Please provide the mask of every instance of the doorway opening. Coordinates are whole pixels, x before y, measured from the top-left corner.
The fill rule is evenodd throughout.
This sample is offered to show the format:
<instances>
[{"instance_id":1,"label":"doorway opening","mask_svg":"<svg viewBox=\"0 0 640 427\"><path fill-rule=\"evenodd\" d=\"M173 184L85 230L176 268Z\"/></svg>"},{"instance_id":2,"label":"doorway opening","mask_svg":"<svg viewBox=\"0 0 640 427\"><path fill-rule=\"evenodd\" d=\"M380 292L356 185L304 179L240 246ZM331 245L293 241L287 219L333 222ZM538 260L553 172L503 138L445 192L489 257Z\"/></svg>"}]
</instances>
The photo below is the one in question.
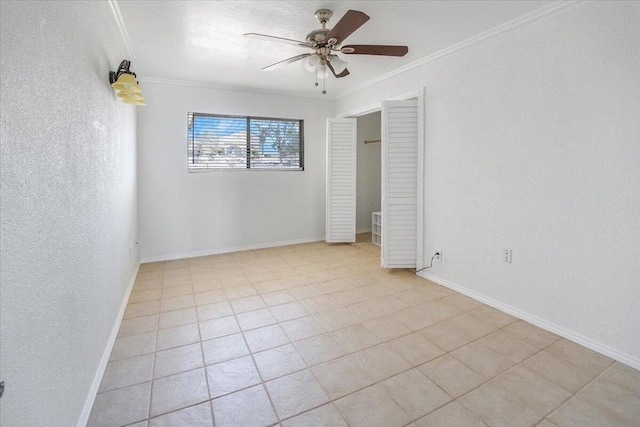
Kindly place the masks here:
<instances>
[{"instance_id":1,"label":"doorway opening","mask_svg":"<svg viewBox=\"0 0 640 427\"><path fill-rule=\"evenodd\" d=\"M382 151L381 136L382 132L381 123L381 111L376 111L371 113L357 117L357 155L356 178L356 232L360 241L368 241L380 246L381 242L381 182L382 168L381 159Z\"/></svg>"},{"instance_id":2,"label":"doorway opening","mask_svg":"<svg viewBox=\"0 0 640 427\"><path fill-rule=\"evenodd\" d=\"M370 218L380 211L381 266L385 268L412 268L421 267L423 263L423 194L424 88L414 92L333 118L327 119L327 174L326 241L330 243L355 242L357 233L377 226ZM373 167L374 163L380 167Z\"/></svg>"}]
</instances>

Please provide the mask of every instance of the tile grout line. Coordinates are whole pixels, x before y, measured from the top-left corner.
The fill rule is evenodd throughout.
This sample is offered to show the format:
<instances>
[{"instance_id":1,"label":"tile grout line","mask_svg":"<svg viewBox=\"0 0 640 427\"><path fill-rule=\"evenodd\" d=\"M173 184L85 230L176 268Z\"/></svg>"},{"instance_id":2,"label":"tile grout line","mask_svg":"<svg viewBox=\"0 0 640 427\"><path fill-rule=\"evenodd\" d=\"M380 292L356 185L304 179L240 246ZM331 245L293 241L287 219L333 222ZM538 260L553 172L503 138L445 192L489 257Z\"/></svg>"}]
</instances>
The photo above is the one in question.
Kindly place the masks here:
<instances>
[{"instance_id":1,"label":"tile grout line","mask_svg":"<svg viewBox=\"0 0 640 427\"><path fill-rule=\"evenodd\" d=\"M577 395L582 390L585 388L599 377L615 363L615 361L578 390L574 392L564 388L555 382L542 377L537 373L524 366L521 367L536 376L551 383L570 394L569 396L553 409L542 417L543 420L556 411ZM557 338L531 355L502 372L499 373L490 379L464 393L464 394L455 399L456 401L483 386L490 383L499 377L508 372L513 370L542 352L558 341L562 340L562 336ZM482 376L482 374L452 355L450 355L465 366ZM580 367L572 362L558 356L556 356L568 363L578 368ZM516 322L512 322L498 329L498 330L502 330ZM463 402L458 402L462 405L469 411L475 414L471 408L467 408ZM527 403L521 401L522 404L533 410ZM477 341L491 334L488 334L475 340L472 343ZM551 354L555 356L552 352Z\"/></svg>"},{"instance_id":2,"label":"tile grout line","mask_svg":"<svg viewBox=\"0 0 640 427\"><path fill-rule=\"evenodd\" d=\"M293 341L291 341L288 343L262 350L260 351L266 351L271 349L280 347L284 345L292 344L295 342L301 341L305 339L312 338L316 336L327 334L331 336L332 338L340 347L345 353L342 357L346 357L359 351L361 351L381 345L385 344L385 343L399 339L413 334L417 334L421 336L420 331L450 320L456 317L467 313L471 311L475 310L475 308L461 313L455 316L441 321L430 326L406 333L385 341L382 341L376 344L370 346L364 347L354 352L350 352L346 350L342 344L338 341L335 338L332 334L332 332L350 327L348 326L341 328L336 329L332 331L325 330L325 333L318 334L308 337ZM446 354L454 351L458 348L460 348L477 341L483 338L496 332L501 329L510 325L511 323L501 328L484 335L468 343L454 349L448 352L446 350L442 349ZM201 322L198 315L196 310L196 316L198 320L197 321L182 325L160 329L155 332L159 332L161 330L166 330L186 326L193 324L199 325ZM180 345L161 350L162 351L166 351L194 344L193 342L192 344L188 344ZM316 317L312 314L307 313L307 315L289 320L284 321L284 322L288 321L297 320L306 317ZM232 333L223 335L206 340L207 341L232 335L239 333L239 332L234 332ZM214 320L225 317L231 317L231 315L226 316L222 316L211 319L203 320L204 321ZM354 326L359 324L365 326L366 329L373 333L370 329L363 324L365 322L361 322L350 326ZM247 329L247 331L258 329L267 326L271 325L266 325L264 326L260 326L255 328ZM153 379L164 378L178 374L169 374L171 375L166 375L162 377L155 378L155 374ZM127 358L119 359L117 360L125 360L132 357L136 357L141 356L139 355L135 355ZM422 337L426 340L435 346L441 348L430 341L425 337ZM233 360L246 356L238 356L228 360ZM235 318L237 323L237 315L232 314ZM197 307L188 307L185 309L193 308L195 309ZM184 309L172 310L175 311L180 311ZM277 322L275 322L279 325L283 322ZM188 372L194 369L191 369L183 372ZM199 326L198 331L201 337ZM147 354L152 354L151 353L145 353L141 355ZM120 387L116 389L124 388L125 387ZM163 313L169 313L173 311L171 311ZM163 315L162 311L159 315ZM152 353L156 353L159 351L155 351ZM369 320L375 320L375 318ZM157 340L157 334L156 336L156 342ZM334 358L329 360L335 360ZM256 311L255 309L251 311ZM460 362L464 364L461 360ZM240 332L243 332L242 329ZM217 364L222 362L218 362ZM469 368L473 370L473 368ZM385 317L386 316L380 316ZM445 297L440 297L443 298ZM270 307L265 307L268 308ZM240 313L243 314L245 313ZM138 316L141 317L143 316ZM158 321L159 323L159 318ZM285 334L286 336L286 331ZM197 369L199 368L194 368Z\"/></svg>"},{"instance_id":3,"label":"tile grout line","mask_svg":"<svg viewBox=\"0 0 640 427\"><path fill-rule=\"evenodd\" d=\"M200 329L200 323L199 318L198 311L196 307L194 307L195 313L196 311L197 328L199 340L198 344L200 349L200 354L203 366L202 368L204 373L206 386L207 388L207 393L209 397L208 404L209 402L209 408L211 412L212 427L215 427L215 414L213 406L213 401L211 393L211 388L209 382L207 366L205 358L203 344L202 335ZM195 304L195 291L193 294ZM197 404L201 404L201 402ZM192 290L193 292L193 285Z\"/></svg>"},{"instance_id":4,"label":"tile grout line","mask_svg":"<svg viewBox=\"0 0 640 427\"><path fill-rule=\"evenodd\" d=\"M410 335L416 333L420 335L420 331L450 320L456 317L467 313L476 309L474 308L461 313L460 313L455 316L449 318L420 329L401 335L389 340L381 342L372 346L365 347L361 350L384 344L384 342L390 341ZM172 329L183 326L186 326L190 324L195 324L199 325L199 323L205 321L218 319L224 317L229 317L231 316L220 316L210 319L204 320L200 320L199 316L196 309L196 316L197 318L196 322L192 322L182 325L174 326L160 329L158 325L156 332L163 330ZM328 310L321 311L314 313L307 313L306 315L288 320L285 321L297 320L306 317L312 317L322 325L318 320L316 316L317 314L329 312L335 309L330 309ZM359 324L362 325L371 332L375 334L371 329L364 325L365 322L357 322L352 325L348 325L341 328L338 328L330 331L325 328L325 332L333 337L332 332L342 329L344 329L350 326L354 326ZM169 313L183 310L191 308L197 309L197 305L196 307L189 307L182 309L173 310L165 312L158 313L159 317L160 316L165 313ZM477 339L466 344L465 345L469 344L494 333L498 331L498 329L482 336ZM178 345L174 347L170 347L161 351L169 350L185 346L191 344L185 344L183 345ZM349 352L338 342L341 348L345 351L345 355L353 354ZM255 328L247 329L247 331L250 330L258 329L265 326L270 326L265 324L264 326L260 326ZM373 319L368 320L375 320L390 314L395 314L393 313L388 313L383 316L378 317ZM231 334L221 335L223 336L213 338L213 339L231 335L237 333L235 332ZM239 313L241 314L248 313L252 312L257 310L251 310L251 311ZM300 340L290 341L291 343L302 340L301 338ZM282 324L282 321L278 321L278 325ZM444 298L447 296L443 296L438 299ZM237 314L235 314L236 318L235 320L237 321ZM509 325L504 325L501 329ZM321 334L317 334L313 336L323 335ZM131 356L132 357L136 357L139 355ZM402 310L399 310L394 313L396 313ZM157 341L157 334L156 336L156 343ZM344 306L338 308L344 308ZM157 349L153 352L157 352ZM198 327L198 332L200 332L199 329ZM125 360L123 359L117 359L120 360ZM264 308L269 308L268 306ZM428 340L428 338L427 341L432 342ZM454 349L450 351L454 351ZM431 300L434 301L436 300ZM143 316L138 316L141 317ZM159 323L159 318L158 321ZM278 347L280 346L275 346ZM264 349L267 350L269 349Z\"/></svg>"},{"instance_id":5,"label":"tile grout line","mask_svg":"<svg viewBox=\"0 0 640 427\"><path fill-rule=\"evenodd\" d=\"M260 385L267 396L274 414L277 421L271 425L274 425L280 422L280 416L276 410L275 406L266 386L266 383L259 369L252 351L245 336L242 330L240 333L246 346L249 351L249 355L252 361L254 369L256 370L261 381ZM246 389L255 386L255 385L244 388Z\"/></svg>"},{"instance_id":6,"label":"tile grout line","mask_svg":"<svg viewBox=\"0 0 640 427\"><path fill-rule=\"evenodd\" d=\"M615 365L616 361L614 360L610 365L605 368L598 374L561 403L549 413L545 415L544 419L551 415L557 411L575 397L578 397L578 394L591 385L607 371ZM578 366L562 358L561 359L575 366ZM560 356L555 356L558 357Z\"/></svg>"},{"instance_id":7,"label":"tile grout line","mask_svg":"<svg viewBox=\"0 0 640 427\"><path fill-rule=\"evenodd\" d=\"M151 419L151 409L153 398L153 391L155 380L155 366L157 354L157 348L159 331L160 315L159 311L156 326L156 332L155 330L156 337L155 341L153 362L152 371L152 377L151 384L149 401L149 405L147 413L147 420ZM159 310L161 310L161 301L159 304ZM164 270L163 275L162 282L164 282ZM161 296L164 291L165 290L161 289Z\"/></svg>"},{"instance_id":8,"label":"tile grout line","mask_svg":"<svg viewBox=\"0 0 640 427\"><path fill-rule=\"evenodd\" d=\"M329 361L338 359L349 356L361 351L381 345L385 344L396 339L416 333L424 338L433 345L433 342L432 342L421 334L423 330L447 321L467 313L476 309L483 306L481 306L474 308L470 310L463 311L451 317L423 328L416 330L410 327L411 332L384 341L381 337L376 337L382 341L372 346L368 346L355 352L350 353L345 351L345 354L339 357L340 358L330 359ZM512 370L531 358L543 351L558 340L555 340L540 349L525 359L524 359L508 369L494 376L490 379L484 382L480 385L475 388L456 398L455 398L447 393L453 400L430 412L431 413L436 411L443 406L455 401L469 393L474 390L494 380L498 377ZM273 403L266 387L266 382L263 377L259 369L257 369L257 365L254 356L254 352L249 347L245 336L245 332L263 327L265 326L258 326L260 327L243 330L244 329L240 328L245 345L249 348L249 354L251 356L254 366L259 375L261 379L261 384L269 397L272 407L277 418L280 419L279 415L275 411L275 406ZM321 313L329 312L340 309L344 309L348 306L357 304L360 302L347 305L340 304L339 302L338 306L332 308L328 310L324 310L312 313L308 312L305 316L298 317L290 320L294 320L299 319L303 317L309 317L319 323L320 325L330 337L333 337L332 333L336 330L330 331L326 330L326 327L318 320L317 315ZM436 359L445 355L449 355L457 349L465 346L480 340L486 337L504 329L517 321L517 318L515 321L500 327L469 342L461 346L455 348L449 351L445 351L444 354L432 359L426 363ZM303 412L290 417L281 419L281 420L287 420L294 417L298 416L311 411L320 407L326 405L330 403L332 404L336 401L343 398L351 395L363 389L375 386L388 379L388 378L384 378L384 379L369 385L337 399L330 400L320 405ZM211 397L208 381L208 376L206 372L206 362L204 362L204 353L202 344L203 342L202 337L199 326L200 322L199 317L197 313L197 309L198 305L196 303L193 308L196 312L196 318L199 320L196 322L198 329L198 333L200 338L199 343L201 351L201 356L203 360L205 375L207 382L207 386L210 399L209 399L212 403L213 399ZM558 407L562 406L565 402L575 396L583 389L594 382L598 378L611 368L611 366L616 362L614 362L601 371L596 377L592 379L585 385L579 390L574 393L561 404ZM159 313L158 316L156 332L156 345L154 353L154 361L153 368L152 381L155 381L155 361L157 353L158 332L160 331L159 326L159 321L161 313ZM353 273L349 275L333 278L311 283L310 285L316 285L319 283L325 283L333 280L337 280L342 278L355 277L364 274L369 274L367 273ZM299 372L307 369L311 372L314 378L320 385L322 389L326 391L313 372L312 367L318 366L322 364L318 364L311 366L305 361L303 360L305 364L306 368L292 372L294 373ZM236 322L239 326L238 315L240 314L249 313L257 310L251 310L247 312L238 313L234 310L232 305L233 316ZM403 310L397 310L390 313L386 312L383 307L377 306L385 311L385 313L383 316L379 316L373 319L375 319L383 317L397 313ZM292 345L296 342L310 337L302 338L293 342L285 330L284 334L288 337L289 341L288 343L282 345ZM370 328L364 325L365 322L355 319L359 322L354 325L361 325L365 327L368 331L376 335ZM375 306L376 304L372 300L379 297L371 297L367 295L362 295L366 298L365 301L371 301ZM326 295L331 296L331 294L341 291L329 292L325 291L321 289L323 293L317 296ZM265 303L263 296L264 293L270 293L268 292L258 292L257 296ZM445 298L452 294L448 294L428 302L433 302ZM294 296L295 300L300 303L305 299L313 298L314 297L302 298L300 299ZM284 322L277 319L276 325L278 325L282 330L282 324ZM270 381L293 374L289 373L278 377L274 378L268 381ZM272 306L266 305L266 309L273 315L271 311L271 307L276 307ZM521 339L517 336L513 335L508 332L510 331L503 331L517 339ZM196 292L192 285L192 297L195 297ZM424 364L413 366L407 370L414 369ZM281 291L288 291L294 287L287 287ZM469 367L463 362L459 361L461 363L466 366L473 371L476 372L473 368ZM399 375L407 371L402 371L404 372L397 373L393 375L389 378ZM339 347L344 350L343 345L337 342ZM328 268L320 271L334 270L332 268ZM251 286L257 291L255 287L255 283L253 283L249 286ZM416 307L422 304L413 305L407 308ZM418 288L415 286L411 286L413 287L406 289L413 289ZM361 286L357 286L349 289L356 289ZM438 384L434 382L436 386L441 389L441 388ZM382 283L374 283L377 285L382 285ZM392 397L388 396L391 400L395 401ZM308 273L304 274L304 277L308 276ZM274 348L273 346L272 348L263 350L265 351ZM459 360L458 359L451 355L455 360ZM178 348L183 346L179 346L177 347L171 347L174 348ZM259 284L264 282L255 282ZM280 346L276 346L275 348L282 347ZM552 414L557 408L551 412ZM425 374L421 374L423 375L428 378ZM322 336L324 334L317 334ZM406 359L401 355L399 356ZM278 278L273 280L279 280ZM363 286L369 286L368 284ZM140 315L135 317L141 317ZM345 326L349 328L349 325ZM338 328L339 330L344 328ZM312 335L312 337L318 335ZM483 343L483 347L486 347ZM573 364L572 362L566 361L568 362ZM328 361L322 362L327 363ZM228 300L229 302L232 300ZM181 408L180 410L185 408ZM226 290L225 293L226 296Z\"/></svg>"}]
</instances>

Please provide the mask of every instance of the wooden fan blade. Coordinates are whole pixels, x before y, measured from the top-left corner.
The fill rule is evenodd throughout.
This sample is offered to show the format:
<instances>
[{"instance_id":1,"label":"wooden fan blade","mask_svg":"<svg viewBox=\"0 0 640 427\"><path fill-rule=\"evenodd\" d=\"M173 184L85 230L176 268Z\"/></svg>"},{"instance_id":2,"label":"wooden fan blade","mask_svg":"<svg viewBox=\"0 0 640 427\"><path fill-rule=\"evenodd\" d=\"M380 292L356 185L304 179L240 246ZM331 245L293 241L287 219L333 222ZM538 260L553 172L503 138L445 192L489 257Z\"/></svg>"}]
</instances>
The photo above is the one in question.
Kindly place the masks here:
<instances>
[{"instance_id":1,"label":"wooden fan blade","mask_svg":"<svg viewBox=\"0 0 640 427\"><path fill-rule=\"evenodd\" d=\"M337 78L341 78L346 76L350 74L348 70L345 68L340 74L336 74L336 73L333 67L330 62L327 62L327 65L330 70L335 77Z\"/></svg>"},{"instance_id":2,"label":"wooden fan blade","mask_svg":"<svg viewBox=\"0 0 640 427\"><path fill-rule=\"evenodd\" d=\"M302 54L277 62L261 69L264 71L270 71L281 67L298 61L306 58L309 56L313 55L313 53L305 53L307 54Z\"/></svg>"},{"instance_id":3,"label":"wooden fan blade","mask_svg":"<svg viewBox=\"0 0 640 427\"><path fill-rule=\"evenodd\" d=\"M350 72L345 68L341 73L336 75L336 78L341 78L346 76L350 74Z\"/></svg>"},{"instance_id":4,"label":"wooden fan blade","mask_svg":"<svg viewBox=\"0 0 640 427\"><path fill-rule=\"evenodd\" d=\"M348 45L341 48L341 52L345 54L354 54L373 55L392 56L396 56L400 57L406 55L408 52L408 46L378 45Z\"/></svg>"},{"instance_id":5,"label":"wooden fan blade","mask_svg":"<svg viewBox=\"0 0 640 427\"><path fill-rule=\"evenodd\" d=\"M265 41L271 41L283 43L305 47L313 48L312 44L307 42L301 41L285 38L267 35L256 33L245 33L244 36Z\"/></svg>"},{"instance_id":6,"label":"wooden fan blade","mask_svg":"<svg viewBox=\"0 0 640 427\"><path fill-rule=\"evenodd\" d=\"M336 45L338 45L370 19L370 17L362 12L349 9L336 25L330 30L325 39L327 41L333 38L337 39Z\"/></svg>"}]
</instances>

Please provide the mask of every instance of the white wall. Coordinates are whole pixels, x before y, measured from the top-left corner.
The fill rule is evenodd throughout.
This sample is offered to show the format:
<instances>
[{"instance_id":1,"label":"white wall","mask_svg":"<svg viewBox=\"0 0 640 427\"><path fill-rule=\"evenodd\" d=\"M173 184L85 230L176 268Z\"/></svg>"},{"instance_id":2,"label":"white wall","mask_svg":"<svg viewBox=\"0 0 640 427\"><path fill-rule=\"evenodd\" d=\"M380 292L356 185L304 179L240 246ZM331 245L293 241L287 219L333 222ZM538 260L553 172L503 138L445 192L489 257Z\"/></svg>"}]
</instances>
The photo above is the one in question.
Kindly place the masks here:
<instances>
[{"instance_id":1,"label":"white wall","mask_svg":"<svg viewBox=\"0 0 640 427\"><path fill-rule=\"evenodd\" d=\"M324 238L325 206L326 118L333 115L333 105L331 101L160 83L145 82L144 89L148 106L140 110L138 127L140 244L142 260L178 258L309 239L315 240ZM304 120L305 170L301 172L291 171L221 171L189 173L187 169L187 112L196 112L235 115L251 115Z\"/></svg>"},{"instance_id":2,"label":"white wall","mask_svg":"<svg viewBox=\"0 0 640 427\"><path fill-rule=\"evenodd\" d=\"M1 185L0 378L6 382L6 390L0 402L0 425L5 426L73 426L77 423L88 397L128 286L137 267L137 255L129 256L129 247L136 239L136 199L135 112L116 98L108 82L108 70L115 69L126 54L108 2L1 2Z\"/></svg>"},{"instance_id":3,"label":"white wall","mask_svg":"<svg viewBox=\"0 0 640 427\"><path fill-rule=\"evenodd\" d=\"M381 210L381 143L373 143L365 144L364 140L379 140L381 137L381 112L375 112L357 118L357 191L356 202L357 208L356 215L356 230L371 230L371 213Z\"/></svg>"},{"instance_id":4,"label":"white wall","mask_svg":"<svg viewBox=\"0 0 640 427\"><path fill-rule=\"evenodd\" d=\"M346 112L425 85L425 256L441 248L444 261L431 270L430 277L493 303L640 368L640 156L640 2L595 2L576 4L498 36L470 46L345 96L337 104L337 112ZM513 249L513 264L504 264L500 257L504 247Z\"/></svg>"}]
</instances>

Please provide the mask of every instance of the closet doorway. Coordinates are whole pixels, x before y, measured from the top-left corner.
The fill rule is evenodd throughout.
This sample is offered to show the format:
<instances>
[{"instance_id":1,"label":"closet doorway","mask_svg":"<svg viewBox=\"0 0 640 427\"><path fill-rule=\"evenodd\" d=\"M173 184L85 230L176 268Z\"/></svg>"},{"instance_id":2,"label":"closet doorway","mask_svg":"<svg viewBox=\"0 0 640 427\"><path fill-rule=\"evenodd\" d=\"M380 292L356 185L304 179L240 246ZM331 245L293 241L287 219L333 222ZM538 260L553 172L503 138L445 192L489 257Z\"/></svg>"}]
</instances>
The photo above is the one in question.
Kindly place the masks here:
<instances>
[{"instance_id":1,"label":"closet doorway","mask_svg":"<svg viewBox=\"0 0 640 427\"><path fill-rule=\"evenodd\" d=\"M381 160L382 150L381 137L382 133L381 124L381 111L376 111L356 118L357 122L357 142L356 155L357 159L356 174L356 234L369 233L372 242L380 246L381 242L381 225L379 220L381 209L381 183L382 167ZM371 216L375 216L379 219L375 220Z\"/></svg>"},{"instance_id":2,"label":"closet doorway","mask_svg":"<svg viewBox=\"0 0 640 427\"><path fill-rule=\"evenodd\" d=\"M357 132L359 118L374 113L380 113L381 143L380 155L381 173L380 177L381 247L381 266L388 268L416 268L423 264L423 241L422 232L424 195L423 191L424 93L423 89L407 95L381 102L378 108L369 108L350 114L345 114L346 118L331 118L327 120L327 166L326 241L331 243L356 241L356 232L365 228L364 224L372 224L364 217L376 211L361 198L361 205L357 205L359 166L363 162L358 159L360 142L363 146L377 143L364 144L365 138ZM369 172L374 173L374 169L364 168Z\"/></svg>"}]
</instances>

